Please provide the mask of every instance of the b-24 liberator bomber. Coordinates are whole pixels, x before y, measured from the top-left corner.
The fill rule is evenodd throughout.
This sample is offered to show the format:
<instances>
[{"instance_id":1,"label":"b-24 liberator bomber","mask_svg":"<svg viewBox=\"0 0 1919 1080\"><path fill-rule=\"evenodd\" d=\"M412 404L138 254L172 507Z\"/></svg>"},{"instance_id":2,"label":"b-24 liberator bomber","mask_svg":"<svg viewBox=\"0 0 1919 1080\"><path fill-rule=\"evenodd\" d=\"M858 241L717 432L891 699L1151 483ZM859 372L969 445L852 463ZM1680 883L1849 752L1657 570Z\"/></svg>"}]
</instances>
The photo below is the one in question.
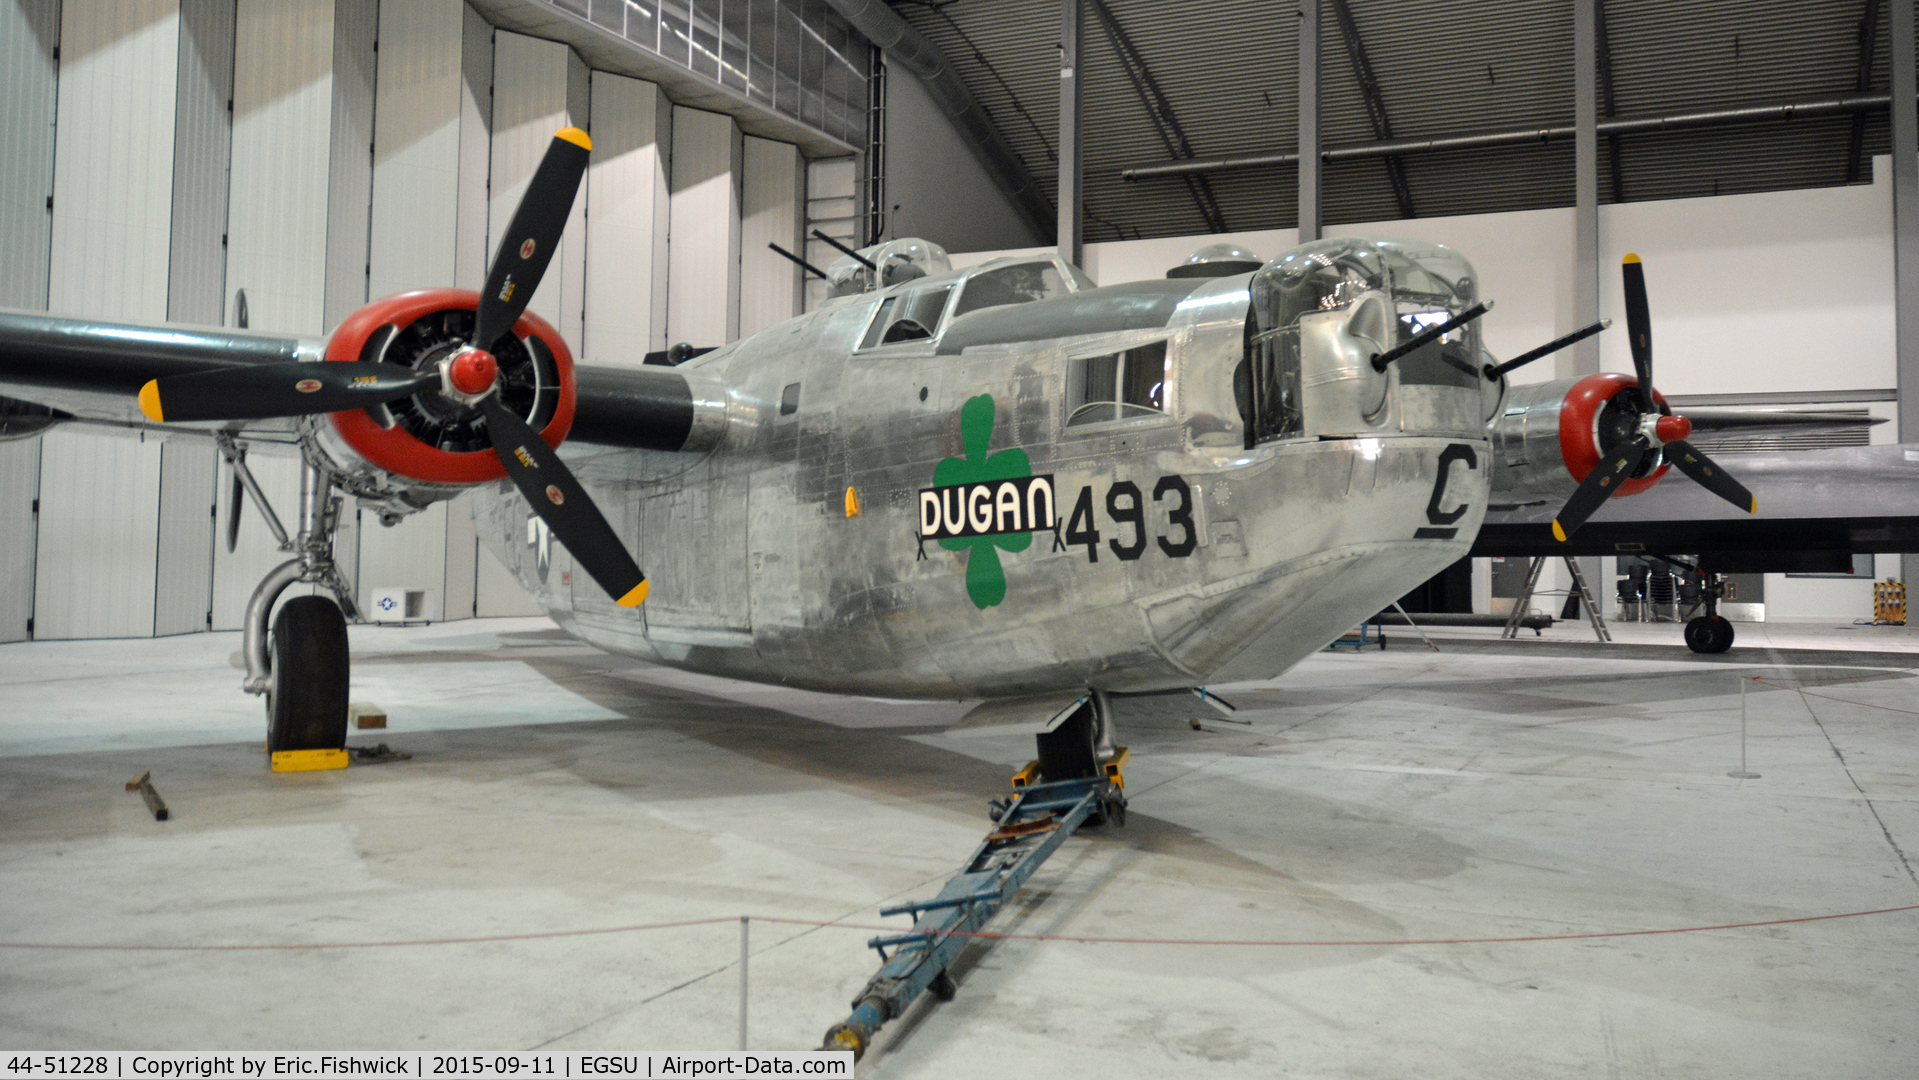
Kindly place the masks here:
<instances>
[{"instance_id":1,"label":"b-24 liberator bomber","mask_svg":"<svg viewBox=\"0 0 1919 1080\"><path fill-rule=\"evenodd\" d=\"M1745 510L1752 496L1685 440L1689 427L1650 386L1651 330L1638 260L1624 267L1636 373L1508 387L1511 370L1602 328L1595 325L1500 364L1481 347L1479 282L1465 257L1436 243L1343 238L1302 245L1265 264L1236 249L1205 250L1162 279L1101 287L1057 256L1006 257L955 272L937 246L909 239L869 248L835 266L835 296L816 310L676 365L577 366L555 328L525 309L558 239L591 149L584 132L559 132L501 242L481 293L437 288L372 300L321 341L221 329L133 326L23 312L0 313L0 387L16 437L65 422L153 425L214 438L257 498L242 455L247 443L296 447L305 469L291 558L262 581L246 612L246 690L267 695L270 749L281 755L339 753L347 719L346 621L355 603L333 563L332 532L345 496L393 521L465 492L478 500L482 537L565 630L602 649L717 675L864 695L985 700L983 716L1032 720L1049 773L1094 768L1111 753L1115 695L1186 692L1213 682L1275 677L1467 553L1491 502L1555 501L1562 539L1608 498L1649 488L1673 466ZM339 602L315 594L275 603L294 581L325 585Z\"/></svg>"}]
</instances>

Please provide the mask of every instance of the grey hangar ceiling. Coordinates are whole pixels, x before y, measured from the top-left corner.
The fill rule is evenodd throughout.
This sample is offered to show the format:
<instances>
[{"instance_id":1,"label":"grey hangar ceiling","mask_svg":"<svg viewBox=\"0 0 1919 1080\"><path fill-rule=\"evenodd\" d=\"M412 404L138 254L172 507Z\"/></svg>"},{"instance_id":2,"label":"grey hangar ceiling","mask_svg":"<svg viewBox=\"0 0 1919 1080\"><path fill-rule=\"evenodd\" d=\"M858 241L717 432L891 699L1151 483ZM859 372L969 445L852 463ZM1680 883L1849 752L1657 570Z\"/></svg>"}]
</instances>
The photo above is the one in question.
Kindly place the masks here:
<instances>
[{"instance_id":1,"label":"grey hangar ceiling","mask_svg":"<svg viewBox=\"0 0 1919 1080\"><path fill-rule=\"evenodd\" d=\"M1871 182L1871 155L1888 153L1889 21L1884 0L1599 0L1599 199L1609 203ZM1570 128L1575 113L1572 0L1323 0L1320 79L1324 219L1331 224L1572 206L1575 148L1571 137L1527 137L1488 147L1380 154L1380 143ZM1179 161L1290 154L1298 145L1299 14L1294 0L1083 0L1082 58L1085 236L1094 241L1290 227L1296 223L1296 167L1284 164L1128 180L1125 171ZM892 8L939 48L1043 192L1057 190L1060 0L892 0ZM1603 134L1608 120L1665 118L1714 110L1813 104L1793 115Z\"/></svg>"}]
</instances>

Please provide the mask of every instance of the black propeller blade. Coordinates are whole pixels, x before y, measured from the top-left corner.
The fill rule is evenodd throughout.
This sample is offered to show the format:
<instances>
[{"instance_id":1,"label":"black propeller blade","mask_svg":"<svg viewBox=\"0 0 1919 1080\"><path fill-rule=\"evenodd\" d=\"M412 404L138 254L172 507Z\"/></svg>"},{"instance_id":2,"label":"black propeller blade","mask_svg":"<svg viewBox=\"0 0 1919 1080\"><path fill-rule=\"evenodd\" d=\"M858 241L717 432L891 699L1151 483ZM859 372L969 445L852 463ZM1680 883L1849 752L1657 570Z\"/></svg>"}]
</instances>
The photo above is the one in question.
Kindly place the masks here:
<instances>
[{"instance_id":1,"label":"black propeller blade","mask_svg":"<svg viewBox=\"0 0 1919 1080\"><path fill-rule=\"evenodd\" d=\"M1646 453L1652 449L1651 443L1642 436L1612 449L1598 466L1594 467L1552 522L1555 539L1564 542L1609 498L1617 491L1620 484L1637 470Z\"/></svg>"},{"instance_id":2,"label":"black propeller blade","mask_svg":"<svg viewBox=\"0 0 1919 1080\"><path fill-rule=\"evenodd\" d=\"M1636 254L1628 253L1622 262L1622 271L1630 350L1634 361L1643 413L1661 411L1653 398L1651 334L1649 310L1642 262Z\"/></svg>"},{"instance_id":3,"label":"black propeller blade","mask_svg":"<svg viewBox=\"0 0 1919 1080\"><path fill-rule=\"evenodd\" d=\"M524 311L555 252L590 156L591 142L585 132L571 127L557 131L503 235L481 294L472 344L482 349L509 331Z\"/></svg>"},{"instance_id":4,"label":"black propeller blade","mask_svg":"<svg viewBox=\"0 0 1919 1080\"><path fill-rule=\"evenodd\" d=\"M366 361L326 363L292 362L202 372L149 381L140 391L139 403L143 413L156 422L258 419L314 414L361 408L400 399L438 382L438 372L418 372L406 367Z\"/></svg>"},{"instance_id":5,"label":"black propeller blade","mask_svg":"<svg viewBox=\"0 0 1919 1080\"><path fill-rule=\"evenodd\" d=\"M1750 513L1756 513L1756 499L1749 490L1722 470L1712 460L1685 441L1679 440L1666 444L1669 448L1668 460L1706 489L1730 503Z\"/></svg>"},{"instance_id":6,"label":"black propeller blade","mask_svg":"<svg viewBox=\"0 0 1919 1080\"><path fill-rule=\"evenodd\" d=\"M480 401L493 447L512 479L530 505L585 570L620 606L634 607L645 599L649 587L642 572L575 476L531 427L500 403L495 394Z\"/></svg>"}]
</instances>

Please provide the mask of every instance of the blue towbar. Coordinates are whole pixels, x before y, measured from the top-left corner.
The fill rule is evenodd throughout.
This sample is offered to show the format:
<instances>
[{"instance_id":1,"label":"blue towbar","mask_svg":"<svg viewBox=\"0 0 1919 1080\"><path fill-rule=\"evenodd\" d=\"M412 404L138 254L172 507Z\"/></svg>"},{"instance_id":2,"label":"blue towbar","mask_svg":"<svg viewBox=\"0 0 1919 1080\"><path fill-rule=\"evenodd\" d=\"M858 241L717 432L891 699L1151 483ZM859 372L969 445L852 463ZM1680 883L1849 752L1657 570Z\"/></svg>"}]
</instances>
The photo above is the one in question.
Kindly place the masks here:
<instances>
[{"instance_id":1,"label":"blue towbar","mask_svg":"<svg viewBox=\"0 0 1919 1080\"><path fill-rule=\"evenodd\" d=\"M935 899L889 906L881 914L913 914L915 923L909 932L874 938L867 944L880 953L883 965L855 999L851 1016L827 1030L821 1048L853 1051L857 1060L884 1023L903 1014L918 996L929 989L941 1000L950 1000L956 990L946 971L973 938L1077 828L1095 816L1115 824L1124 823L1123 766L1126 756L1123 752L1101 775L1017 787L1010 803L993 805L997 827L985 837L961 871L949 880Z\"/></svg>"}]
</instances>

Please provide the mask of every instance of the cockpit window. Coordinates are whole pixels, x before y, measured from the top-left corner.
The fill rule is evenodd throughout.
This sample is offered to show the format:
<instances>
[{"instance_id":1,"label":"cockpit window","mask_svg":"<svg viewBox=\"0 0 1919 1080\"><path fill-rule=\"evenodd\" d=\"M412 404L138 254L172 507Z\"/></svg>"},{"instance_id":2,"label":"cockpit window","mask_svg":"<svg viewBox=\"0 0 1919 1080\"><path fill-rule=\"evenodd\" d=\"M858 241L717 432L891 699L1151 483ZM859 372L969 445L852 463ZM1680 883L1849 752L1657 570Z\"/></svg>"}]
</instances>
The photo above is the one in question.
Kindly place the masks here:
<instances>
[{"instance_id":1,"label":"cockpit window","mask_svg":"<svg viewBox=\"0 0 1919 1080\"><path fill-rule=\"evenodd\" d=\"M1012 265L980 272L969 278L954 312L955 317L985 308L1030 302L1065 295L1073 291L1054 262L1047 260Z\"/></svg>"},{"instance_id":2,"label":"cockpit window","mask_svg":"<svg viewBox=\"0 0 1919 1080\"><path fill-rule=\"evenodd\" d=\"M1072 360L1070 375L1067 427L1158 414L1164 410L1167 343L1162 340L1119 352Z\"/></svg>"},{"instance_id":3,"label":"cockpit window","mask_svg":"<svg viewBox=\"0 0 1919 1080\"><path fill-rule=\"evenodd\" d=\"M942 314L953 287L949 284L904 293L882 301L860 345L862 349L933 337L938 333Z\"/></svg>"}]
</instances>

